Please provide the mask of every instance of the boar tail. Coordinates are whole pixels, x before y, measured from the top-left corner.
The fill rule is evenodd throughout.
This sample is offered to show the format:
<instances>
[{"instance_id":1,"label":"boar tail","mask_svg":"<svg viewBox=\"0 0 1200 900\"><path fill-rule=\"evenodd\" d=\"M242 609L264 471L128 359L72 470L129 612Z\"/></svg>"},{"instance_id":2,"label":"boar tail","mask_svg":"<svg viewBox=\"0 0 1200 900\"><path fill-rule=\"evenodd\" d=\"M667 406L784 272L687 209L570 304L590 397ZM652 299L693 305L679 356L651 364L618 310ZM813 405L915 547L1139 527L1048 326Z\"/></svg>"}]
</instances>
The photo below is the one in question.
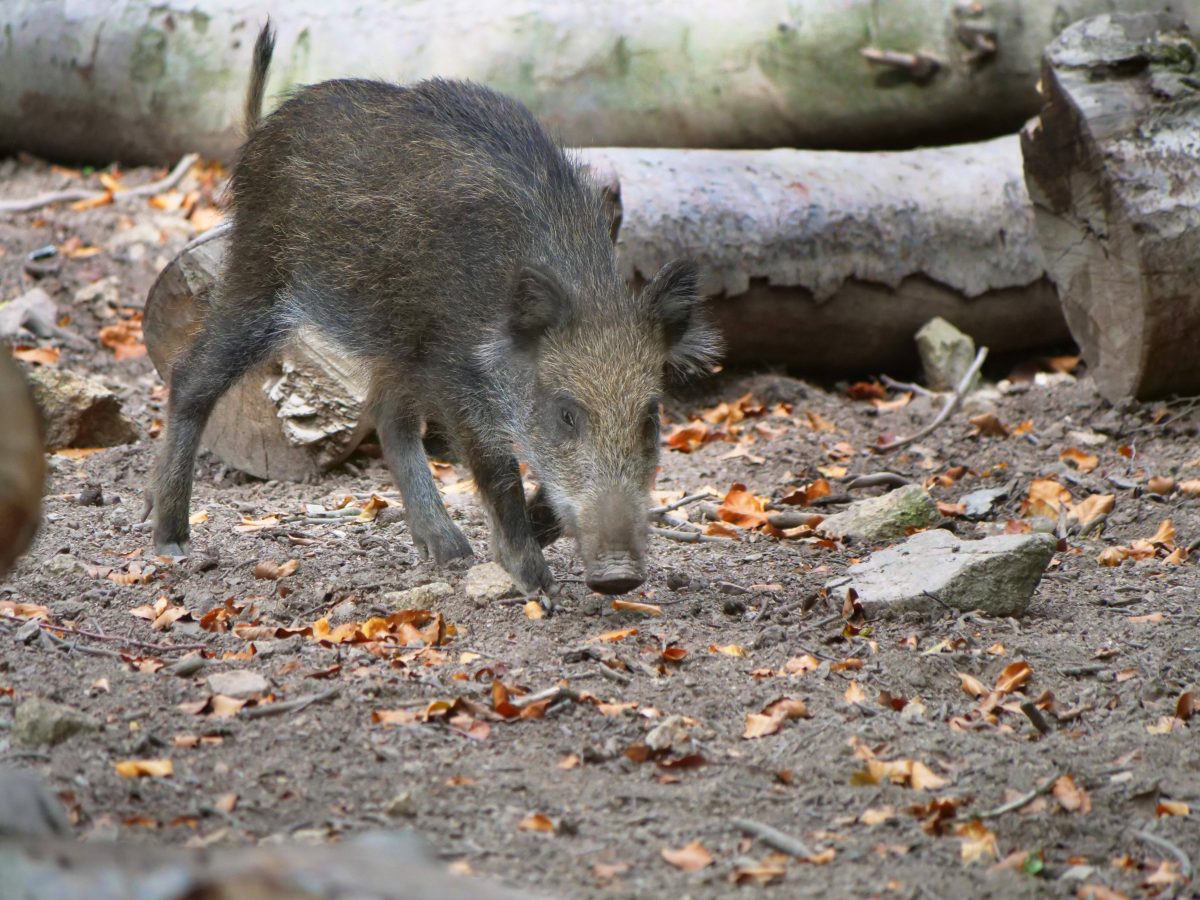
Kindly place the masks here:
<instances>
[{"instance_id":1,"label":"boar tail","mask_svg":"<svg viewBox=\"0 0 1200 900\"><path fill-rule=\"evenodd\" d=\"M268 73L274 51L275 35L269 19L260 32L255 44L250 82L245 104L245 113L244 126L247 137L255 130L261 117L262 105Z\"/></svg>"}]
</instances>

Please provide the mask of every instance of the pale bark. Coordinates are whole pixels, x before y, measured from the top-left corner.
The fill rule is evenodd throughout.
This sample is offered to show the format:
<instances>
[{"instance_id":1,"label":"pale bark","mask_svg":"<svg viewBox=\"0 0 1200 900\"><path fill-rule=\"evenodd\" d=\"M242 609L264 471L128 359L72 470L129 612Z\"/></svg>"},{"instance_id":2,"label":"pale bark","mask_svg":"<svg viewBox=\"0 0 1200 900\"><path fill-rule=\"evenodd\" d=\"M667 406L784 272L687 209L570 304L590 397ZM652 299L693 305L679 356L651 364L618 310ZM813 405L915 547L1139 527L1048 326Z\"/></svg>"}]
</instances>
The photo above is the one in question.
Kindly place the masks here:
<instances>
[{"instance_id":1,"label":"pale bark","mask_svg":"<svg viewBox=\"0 0 1200 900\"><path fill-rule=\"evenodd\" d=\"M42 489L44 480L44 464L40 422L31 394L19 368L9 356L7 347L0 343L0 408L4 414L4 427L0 429L0 577L4 576L16 558L28 547L39 522Z\"/></svg>"},{"instance_id":2,"label":"pale bark","mask_svg":"<svg viewBox=\"0 0 1200 900\"><path fill-rule=\"evenodd\" d=\"M205 3L135 0L8 0L0 6L0 152L22 149L52 157L168 164L189 150L228 159L240 141L240 112L255 31L270 13L280 37L268 93L274 98L295 85L346 76L380 77L404 82L434 75L471 78L517 96L569 143L576 145L712 147L896 147L1012 132L1037 109L1035 86L1040 52L1067 23L1102 11L1144 8L1145 0L844 0L757 0L699 3L689 0L483 0L365 0L351 5L312 0L210 0ZM1173 7L1196 15L1200 0L1175 0Z\"/></svg>"},{"instance_id":3,"label":"pale bark","mask_svg":"<svg viewBox=\"0 0 1200 900\"><path fill-rule=\"evenodd\" d=\"M1197 136L1200 132L1200 44L1173 18L1163 14L1101 17L1070 27L1046 52L1042 82L1047 102L1039 118L1023 134L1026 174L1048 267L1061 295L1068 322L1102 394L1111 400L1200 393L1200 353L1196 352L1200 323L1200 171L1197 167Z\"/></svg>"}]
</instances>

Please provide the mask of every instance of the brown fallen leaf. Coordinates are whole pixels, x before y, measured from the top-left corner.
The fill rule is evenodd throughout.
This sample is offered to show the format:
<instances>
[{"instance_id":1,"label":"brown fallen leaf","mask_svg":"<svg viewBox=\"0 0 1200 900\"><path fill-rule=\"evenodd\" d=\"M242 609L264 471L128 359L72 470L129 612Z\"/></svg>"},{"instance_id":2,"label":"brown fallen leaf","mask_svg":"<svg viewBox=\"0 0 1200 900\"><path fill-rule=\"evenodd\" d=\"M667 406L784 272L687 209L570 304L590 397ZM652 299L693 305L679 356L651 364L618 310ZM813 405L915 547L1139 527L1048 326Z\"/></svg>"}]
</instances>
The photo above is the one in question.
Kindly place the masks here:
<instances>
[{"instance_id":1,"label":"brown fallen leaf","mask_svg":"<svg viewBox=\"0 0 1200 900\"><path fill-rule=\"evenodd\" d=\"M254 578L266 580L275 580L292 575L299 567L299 559L290 559L281 564L275 562L271 560L264 560L257 563L253 571Z\"/></svg>"},{"instance_id":2,"label":"brown fallen leaf","mask_svg":"<svg viewBox=\"0 0 1200 900\"><path fill-rule=\"evenodd\" d=\"M1007 426L999 419L995 413L987 412L972 417L968 420L975 429L974 435L1003 438L1009 437L1010 432Z\"/></svg>"},{"instance_id":3,"label":"brown fallen leaf","mask_svg":"<svg viewBox=\"0 0 1200 900\"><path fill-rule=\"evenodd\" d=\"M653 616L661 616L663 611L661 607L656 605L645 603L618 599L614 599L611 603L611 608L615 610L622 611L638 612Z\"/></svg>"},{"instance_id":4,"label":"brown fallen leaf","mask_svg":"<svg viewBox=\"0 0 1200 900\"><path fill-rule=\"evenodd\" d=\"M519 830L544 833L556 833L557 827L553 821L543 814L539 813L534 813L527 816L520 821L517 826Z\"/></svg>"},{"instance_id":5,"label":"brown fallen leaf","mask_svg":"<svg viewBox=\"0 0 1200 900\"><path fill-rule=\"evenodd\" d=\"M1099 464L1099 459L1097 455L1088 453L1077 448L1071 447L1060 451L1059 459L1083 473L1088 473L1094 470Z\"/></svg>"},{"instance_id":6,"label":"brown fallen leaf","mask_svg":"<svg viewBox=\"0 0 1200 900\"><path fill-rule=\"evenodd\" d=\"M664 848L660 851L663 858L672 865L684 871L697 871L711 865L713 861L711 854L697 839L679 849Z\"/></svg>"},{"instance_id":7,"label":"brown fallen leaf","mask_svg":"<svg viewBox=\"0 0 1200 900\"><path fill-rule=\"evenodd\" d=\"M1092 807L1088 792L1075 784L1073 777L1069 773L1060 777L1055 782L1051 792L1066 812L1078 812L1084 814L1089 813Z\"/></svg>"},{"instance_id":8,"label":"brown fallen leaf","mask_svg":"<svg viewBox=\"0 0 1200 900\"><path fill-rule=\"evenodd\" d=\"M768 498L759 497L750 493L744 484L734 483L717 510L717 514L720 519L741 528L754 529L766 524L768 517L765 507Z\"/></svg>"},{"instance_id":9,"label":"brown fallen leaf","mask_svg":"<svg viewBox=\"0 0 1200 900\"><path fill-rule=\"evenodd\" d=\"M124 778L151 777L170 777L173 773L173 765L171 759L132 759L114 763L114 769Z\"/></svg>"}]
</instances>

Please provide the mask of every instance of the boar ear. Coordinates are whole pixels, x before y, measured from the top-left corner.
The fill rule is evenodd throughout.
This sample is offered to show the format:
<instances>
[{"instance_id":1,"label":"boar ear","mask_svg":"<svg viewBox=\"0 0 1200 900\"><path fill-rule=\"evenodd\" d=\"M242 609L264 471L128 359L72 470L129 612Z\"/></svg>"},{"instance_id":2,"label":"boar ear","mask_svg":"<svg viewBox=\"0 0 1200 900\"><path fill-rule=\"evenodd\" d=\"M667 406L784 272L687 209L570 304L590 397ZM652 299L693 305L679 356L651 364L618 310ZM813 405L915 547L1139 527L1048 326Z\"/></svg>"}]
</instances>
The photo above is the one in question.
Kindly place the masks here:
<instances>
[{"instance_id":1,"label":"boar ear","mask_svg":"<svg viewBox=\"0 0 1200 900\"><path fill-rule=\"evenodd\" d=\"M699 272L691 261L678 260L664 266L646 288L643 295L652 317L661 327L667 351L667 374L671 380L683 380L690 376L708 373L722 352L722 343L716 330L704 312L698 290Z\"/></svg>"},{"instance_id":2,"label":"boar ear","mask_svg":"<svg viewBox=\"0 0 1200 900\"><path fill-rule=\"evenodd\" d=\"M509 320L509 331L518 343L533 343L565 318L568 304L566 295L556 278L549 271L526 265L518 274L512 298Z\"/></svg>"}]
</instances>

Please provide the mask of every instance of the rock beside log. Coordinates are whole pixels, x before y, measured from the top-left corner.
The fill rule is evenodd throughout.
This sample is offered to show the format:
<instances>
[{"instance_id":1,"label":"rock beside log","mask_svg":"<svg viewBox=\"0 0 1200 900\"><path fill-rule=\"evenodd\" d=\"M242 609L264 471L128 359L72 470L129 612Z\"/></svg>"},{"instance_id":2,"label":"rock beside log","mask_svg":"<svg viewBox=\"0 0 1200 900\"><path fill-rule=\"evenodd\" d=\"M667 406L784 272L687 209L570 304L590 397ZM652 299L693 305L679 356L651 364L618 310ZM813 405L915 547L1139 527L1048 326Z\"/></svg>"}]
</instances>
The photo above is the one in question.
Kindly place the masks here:
<instances>
[{"instance_id":1,"label":"rock beside log","mask_svg":"<svg viewBox=\"0 0 1200 900\"><path fill-rule=\"evenodd\" d=\"M4 427L0 429L0 577L4 576L16 558L28 547L39 523L42 488L44 481L44 462L40 421L31 394L19 367L7 354L7 348L0 344L0 408L4 415Z\"/></svg>"},{"instance_id":2,"label":"rock beside log","mask_svg":"<svg viewBox=\"0 0 1200 900\"><path fill-rule=\"evenodd\" d=\"M1069 325L1101 393L1111 401L1200 392L1200 353L1195 352L1200 328L1200 166L1200 45L1176 17L1149 13L1138 15L1103 15L1066 29L1045 52L1041 77L1045 102L1041 115L1022 133L1026 177L1050 274L1058 286Z\"/></svg>"},{"instance_id":3,"label":"rock beside log","mask_svg":"<svg viewBox=\"0 0 1200 900\"><path fill-rule=\"evenodd\" d=\"M1057 538L1047 534L1002 535L966 542L943 530L936 529L915 534L903 543L876 553L846 570L850 582L838 581L829 586L838 590L853 588L869 620L909 611L939 613L949 607L966 612L978 609L993 617L1023 616L1029 600L1057 547Z\"/></svg>"},{"instance_id":4,"label":"rock beside log","mask_svg":"<svg viewBox=\"0 0 1200 900\"><path fill-rule=\"evenodd\" d=\"M369 423L361 422L365 388L353 365L318 334L306 330L298 333L275 357L246 375L218 402L204 434L203 444L226 464L260 478L300 481L314 476L343 461L371 428ZM144 316L144 334L148 352L161 377L169 383L171 366L202 324L219 273L226 243L222 236L186 248L162 272L148 295Z\"/></svg>"},{"instance_id":5,"label":"rock beside log","mask_svg":"<svg viewBox=\"0 0 1200 900\"><path fill-rule=\"evenodd\" d=\"M138 440L138 430L123 412L120 398L96 379L51 367L41 367L30 370L29 376L34 398L46 422L45 449L114 447Z\"/></svg>"}]
</instances>

